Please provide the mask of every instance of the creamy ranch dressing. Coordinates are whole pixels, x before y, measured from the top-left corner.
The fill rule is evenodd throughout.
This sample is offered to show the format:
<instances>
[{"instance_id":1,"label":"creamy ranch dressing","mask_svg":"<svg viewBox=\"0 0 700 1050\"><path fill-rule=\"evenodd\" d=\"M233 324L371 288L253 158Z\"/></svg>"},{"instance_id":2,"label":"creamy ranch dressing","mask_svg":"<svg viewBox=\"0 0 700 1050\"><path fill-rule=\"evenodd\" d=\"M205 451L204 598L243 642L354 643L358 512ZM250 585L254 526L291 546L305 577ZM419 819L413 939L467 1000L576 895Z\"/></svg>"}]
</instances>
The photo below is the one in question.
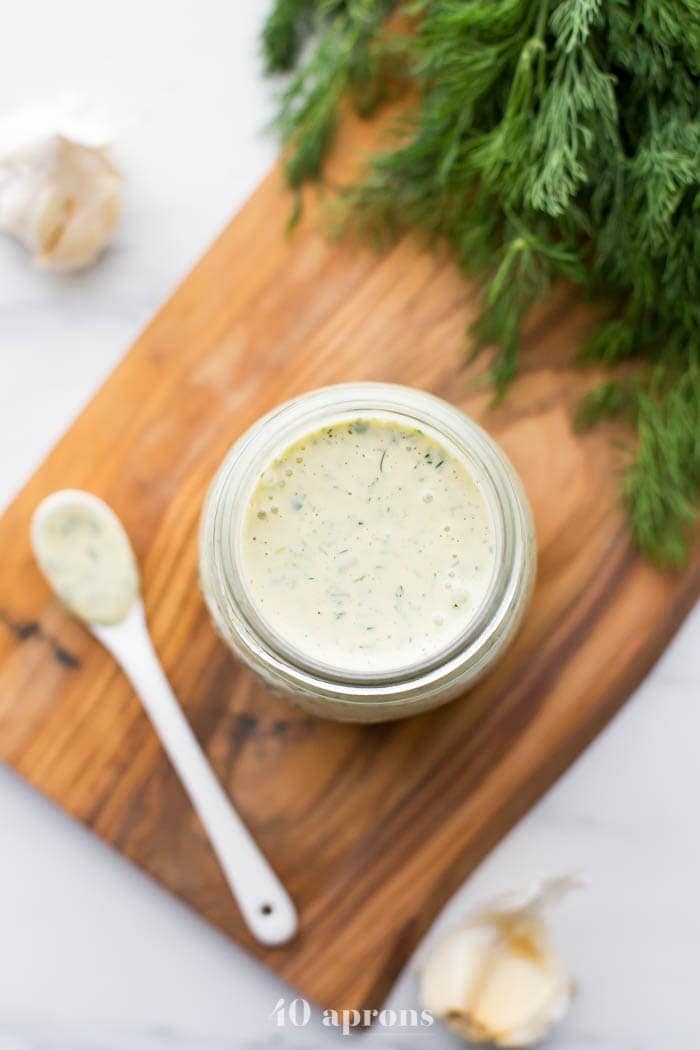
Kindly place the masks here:
<instances>
[{"instance_id":1,"label":"creamy ranch dressing","mask_svg":"<svg viewBox=\"0 0 700 1050\"><path fill-rule=\"evenodd\" d=\"M487 505L466 464L424 432L386 419L358 419L317 430L290 446L261 476L247 505L241 538L244 582L254 605L272 633L311 659L349 672L384 672L408 666L441 652L463 632L487 593L494 565L494 532Z\"/></svg>"},{"instance_id":2,"label":"creamy ranch dressing","mask_svg":"<svg viewBox=\"0 0 700 1050\"><path fill-rule=\"evenodd\" d=\"M55 593L76 616L88 622L110 624L123 620L133 605L139 590L138 571L129 539L118 518L104 502L91 494L75 490L67 490L51 495L38 506L32 525L32 542L39 565Z\"/></svg>"}]
</instances>

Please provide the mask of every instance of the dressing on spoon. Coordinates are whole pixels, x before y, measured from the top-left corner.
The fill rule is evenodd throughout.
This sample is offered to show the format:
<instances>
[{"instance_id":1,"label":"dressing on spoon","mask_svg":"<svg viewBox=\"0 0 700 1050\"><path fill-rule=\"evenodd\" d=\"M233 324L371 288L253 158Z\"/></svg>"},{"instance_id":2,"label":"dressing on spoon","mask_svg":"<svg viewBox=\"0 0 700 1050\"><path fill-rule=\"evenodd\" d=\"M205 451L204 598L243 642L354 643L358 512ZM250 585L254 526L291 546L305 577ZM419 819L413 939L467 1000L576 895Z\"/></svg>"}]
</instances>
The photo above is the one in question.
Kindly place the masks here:
<instances>
[{"instance_id":1,"label":"dressing on spoon","mask_svg":"<svg viewBox=\"0 0 700 1050\"><path fill-rule=\"evenodd\" d=\"M67 489L53 494L45 499L36 510L32 523L31 538L36 557L42 571L54 591L67 608L82 621L106 625L120 623L127 615L139 594L139 577L135 558L128 536L116 515L101 499L87 492Z\"/></svg>"}]
</instances>

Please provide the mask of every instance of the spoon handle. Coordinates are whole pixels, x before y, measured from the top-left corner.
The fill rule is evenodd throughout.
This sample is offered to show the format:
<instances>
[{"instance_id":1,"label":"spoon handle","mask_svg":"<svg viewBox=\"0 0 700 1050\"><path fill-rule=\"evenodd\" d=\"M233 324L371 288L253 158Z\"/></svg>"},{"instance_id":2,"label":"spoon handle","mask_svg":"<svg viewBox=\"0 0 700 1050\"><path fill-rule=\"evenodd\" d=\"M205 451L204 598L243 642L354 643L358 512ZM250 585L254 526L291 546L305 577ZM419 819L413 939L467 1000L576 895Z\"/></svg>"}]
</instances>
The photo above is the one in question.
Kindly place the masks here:
<instances>
[{"instance_id":1,"label":"spoon handle","mask_svg":"<svg viewBox=\"0 0 700 1050\"><path fill-rule=\"evenodd\" d=\"M119 663L134 687L206 831L246 923L257 940L271 946L285 943L295 934L298 922L295 908L289 896L216 778L183 713L161 666L150 639L141 602L137 602L127 617L119 624L107 626L92 625L93 632Z\"/></svg>"}]
</instances>

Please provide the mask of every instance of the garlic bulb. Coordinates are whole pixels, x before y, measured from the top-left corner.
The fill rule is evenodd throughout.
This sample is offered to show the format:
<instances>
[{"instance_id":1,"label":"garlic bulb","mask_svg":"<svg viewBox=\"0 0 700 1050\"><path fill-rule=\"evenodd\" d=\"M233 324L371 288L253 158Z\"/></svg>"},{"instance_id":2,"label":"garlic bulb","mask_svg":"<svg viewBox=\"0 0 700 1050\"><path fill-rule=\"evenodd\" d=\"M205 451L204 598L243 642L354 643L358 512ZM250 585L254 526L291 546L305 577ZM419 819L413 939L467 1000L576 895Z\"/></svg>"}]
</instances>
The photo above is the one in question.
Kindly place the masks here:
<instances>
[{"instance_id":1,"label":"garlic bulb","mask_svg":"<svg viewBox=\"0 0 700 1050\"><path fill-rule=\"evenodd\" d=\"M12 235L25 245L39 266L61 271L79 269L93 263L111 238L121 212L122 179L107 157L108 136L99 125L79 113L53 106L18 112L0 122L0 231Z\"/></svg>"},{"instance_id":2,"label":"garlic bulb","mask_svg":"<svg viewBox=\"0 0 700 1050\"><path fill-rule=\"evenodd\" d=\"M570 878L560 878L547 881L535 892L505 897L481 909L464 924L454 929L441 941L423 969L421 991L424 1006L467 1042L502 1047L524 1047L539 1041L566 1012L574 991L573 981L551 945L544 911L575 884Z\"/></svg>"}]
</instances>

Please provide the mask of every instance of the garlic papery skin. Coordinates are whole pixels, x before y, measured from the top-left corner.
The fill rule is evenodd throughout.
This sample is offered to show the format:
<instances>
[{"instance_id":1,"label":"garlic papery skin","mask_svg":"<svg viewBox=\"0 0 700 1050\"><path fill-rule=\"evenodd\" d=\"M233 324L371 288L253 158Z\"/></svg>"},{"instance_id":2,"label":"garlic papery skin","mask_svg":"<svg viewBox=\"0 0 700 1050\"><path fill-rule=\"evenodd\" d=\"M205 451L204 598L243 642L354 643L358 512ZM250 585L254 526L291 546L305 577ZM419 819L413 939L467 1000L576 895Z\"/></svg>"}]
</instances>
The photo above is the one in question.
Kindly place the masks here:
<instances>
[{"instance_id":1,"label":"garlic papery skin","mask_svg":"<svg viewBox=\"0 0 700 1050\"><path fill-rule=\"evenodd\" d=\"M107 145L90 126L82 135L78 121L59 120L54 110L38 111L20 112L0 123L0 231L11 235L24 244L39 267L62 271L80 269L93 263L112 238L121 213L123 180L107 157Z\"/></svg>"},{"instance_id":2,"label":"garlic papery skin","mask_svg":"<svg viewBox=\"0 0 700 1050\"><path fill-rule=\"evenodd\" d=\"M463 924L451 931L439 943L423 969L421 987L423 1005L468 1043L508 1047L526 1047L539 1042L566 1013L574 992L574 982L552 945L545 910L575 883L570 878L549 880L534 892L504 897L481 909Z\"/></svg>"}]
</instances>

